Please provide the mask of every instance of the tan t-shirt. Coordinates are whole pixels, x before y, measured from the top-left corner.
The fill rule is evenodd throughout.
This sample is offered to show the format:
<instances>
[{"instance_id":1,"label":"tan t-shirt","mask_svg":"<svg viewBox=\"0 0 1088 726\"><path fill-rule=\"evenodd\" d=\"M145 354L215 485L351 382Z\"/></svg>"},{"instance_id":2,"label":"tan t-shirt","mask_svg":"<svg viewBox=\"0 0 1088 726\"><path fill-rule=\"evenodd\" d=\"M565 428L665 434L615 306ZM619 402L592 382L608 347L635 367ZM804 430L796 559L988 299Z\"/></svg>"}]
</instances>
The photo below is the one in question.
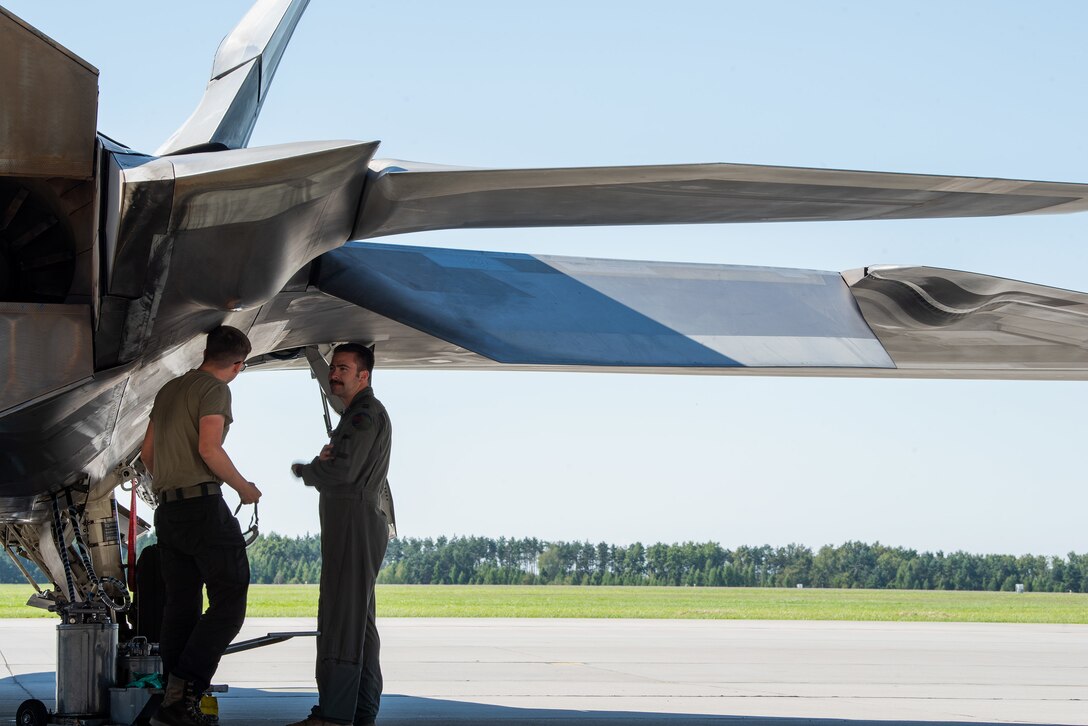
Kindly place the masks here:
<instances>
[{"instance_id":1,"label":"tan t-shirt","mask_svg":"<svg viewBox=\"0 0 1088 726\"><path fill-rule=\"evenodd\" d=\"M205 482L221 482L199 455L199 422L201 417L209 415L222 415L224 419L224 441L232 419L230 390L226 383L203 371L192 370L164 385L157 394L150 417L154 428L154 475L152 489L156 494L166 490L182 488Z\"/></svg>"}]
</instances>

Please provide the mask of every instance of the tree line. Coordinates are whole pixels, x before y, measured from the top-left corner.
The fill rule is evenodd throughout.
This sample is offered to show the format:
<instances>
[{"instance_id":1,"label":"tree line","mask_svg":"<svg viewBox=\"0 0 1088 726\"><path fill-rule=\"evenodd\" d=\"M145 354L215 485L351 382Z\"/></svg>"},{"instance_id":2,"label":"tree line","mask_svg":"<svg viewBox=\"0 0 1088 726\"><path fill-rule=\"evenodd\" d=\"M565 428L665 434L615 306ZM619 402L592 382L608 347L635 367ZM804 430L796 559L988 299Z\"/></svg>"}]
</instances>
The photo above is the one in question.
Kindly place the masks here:
<instances>
[{"instance_id":1,"label":"tree line","mask_svg":"<svg viewBox=\"0 0 1088 726\"><path fill-rule=\"evenodd\" d=\"M585 542L547 542L535 539L495 539L480 537L441 537L435 540L408 538L391 541L379 582L413 584L524 584L788 587L1013 591L1018 583L1031 592L1088 592L1088 555L1071 553L1066 557L931 552L852 541L839 546L826 545L815 551L803 545L724 548L716 542L643 545L638 542L626 546Z\"/></svg>"},{"instance_id":2,"label":"tree line","mask_svg":"<svg viewBox=\"0 0 1088 726\"><path fill-rule=\"evenodd\" d=\"M1027 591L1088 593L1088 554L1069 553L1068 557L930 552L852 541L838 546L826 545L816 550L800 545L725 548L714 542L643 545L639 542L624 546L605 543L546 541L534 538L465 537L401 538L390 541L379 583L398 584L523 584L791 587L1013 591L1021 583ZM272 534L261 539L249 549L254 582L317 582L320 566L318 537L287 538Z\"/></svg>"},{"instance_id":3,"label":"tree line","mask_svg":"<svg viewBox=\"0 0 1088 726\"><path fill-rule=\"evenodd\" d=\"M714 542L696 543L614 545L603 542L552 542L533 538L437 537L392 539L378 582L396 584L500 584L639 585L719 587L793 587L1013 591L1018 583L1030 592L1088 592L1088 555L1071 553L1067 557L930 552L851 541L838 546L827 545L816 550L800 545L725 548ZM286 537L274 533L260 536L248 551L254 584L317 583L320 577L320 536ZM0 560L0 582L12 583L25 581L7 558Z\"/></svg>"}]
</instances>

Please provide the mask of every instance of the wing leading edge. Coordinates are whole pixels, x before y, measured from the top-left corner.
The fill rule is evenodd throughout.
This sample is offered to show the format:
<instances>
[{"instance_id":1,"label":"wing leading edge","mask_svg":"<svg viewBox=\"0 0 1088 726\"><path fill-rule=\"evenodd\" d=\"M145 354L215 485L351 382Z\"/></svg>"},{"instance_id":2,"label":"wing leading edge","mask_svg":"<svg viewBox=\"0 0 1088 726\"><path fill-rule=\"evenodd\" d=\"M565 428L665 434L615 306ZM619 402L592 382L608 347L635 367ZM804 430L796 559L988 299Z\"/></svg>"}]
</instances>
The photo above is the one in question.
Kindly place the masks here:
<instances>
[{"instance_id":1,"label":"wing leading edge","mask_svg":"<svg viewBox=\"0 0 1088 726\"><path fill-rule=\"evenodd\" d=\"M1088 184L730 164L534 169L468 169L390 160L372 161L364 198L352 238L359 239L430 230L468 228L859 220L970 217L1085 211L1088 207Z\"/></svg>"}]
</instances>

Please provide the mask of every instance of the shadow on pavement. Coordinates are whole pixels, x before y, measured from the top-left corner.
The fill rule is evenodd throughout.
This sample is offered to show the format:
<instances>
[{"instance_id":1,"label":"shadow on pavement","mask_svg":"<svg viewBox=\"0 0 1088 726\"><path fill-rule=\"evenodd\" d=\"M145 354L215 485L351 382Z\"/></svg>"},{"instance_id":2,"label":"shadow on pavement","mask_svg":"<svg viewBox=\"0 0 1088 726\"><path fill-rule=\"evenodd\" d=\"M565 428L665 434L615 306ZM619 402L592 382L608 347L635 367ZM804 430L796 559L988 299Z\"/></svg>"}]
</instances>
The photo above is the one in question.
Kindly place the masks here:
<instances>
[{"instance_id":1,"label":"shadow on pavement","mask_svg":"<svg viewBox=\"0 0 1088 726\"><path fill-rule=\"evenodd\" d=\"M925 721L894 720L894 714L871 719L850 719L657 713L633 711L602 711L514 707L393 694L383 695L379 726L458 726L483 723L516 726L615 726L622 723L635 723L641 726L660 724L664 726L1000 726L995 722ZM283 691L233 687L219 698L220 715L223 726L265 726L290 723L305 718L317 697L316 691ZM0 724L11 722L20 703L29 698L41 699L51 711L54 707L55 672L38 672L0 678ZM1022 726L1049 726L1041 722Z\"/></svg>"},{"instance_id":2,"label":"shadow on pavement","mask_svg":"<svg viewBox=\"0 0 1088 726\"><path fill-rule=\"evenodd\" d=\"M19 703L24 700L32 698L41 700L51 706L55 695L55 672L51 671L27 673L0 678L0 704L11 702L16 704L10 709L12 717ZM4 715L0 713L0 720Z\"/></svg>"},{"instance_id":3,"label":"shadow on pavement","mask_svg":"<svg viewBox=\"0 0 1088 726\"><path fill-rule=\"evenodd\" d=\"M894 720L894 714L870 719L851 719L657 713L633 711L602 711L514 707L393 694L382 696L382 708L378 720L379 726L458 726L483 723L516 726L612 726L624 723L635 723L641 726L665 725L670 726L1001 726L997 722L929 721L912 721ZM230 692L220 698L220 715L224 726L266 726L270 724L286 724L302 719L316 701L316 691L304 692L265 691L258 689L231 688ZM1052 726L1041 723L1021 723L1020 726Z\"/></svg>"}]
</instances>

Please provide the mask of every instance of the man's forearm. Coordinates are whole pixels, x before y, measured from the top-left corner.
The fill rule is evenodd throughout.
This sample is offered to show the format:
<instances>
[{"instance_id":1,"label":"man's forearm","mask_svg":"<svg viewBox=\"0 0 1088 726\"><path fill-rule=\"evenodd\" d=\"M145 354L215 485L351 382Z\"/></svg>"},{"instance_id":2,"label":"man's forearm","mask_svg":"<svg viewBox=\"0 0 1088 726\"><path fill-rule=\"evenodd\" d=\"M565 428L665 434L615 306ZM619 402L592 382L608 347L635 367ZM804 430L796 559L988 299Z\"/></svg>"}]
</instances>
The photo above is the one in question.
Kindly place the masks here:
<instances>
[{"instance_id":1,"label":"man's forearm","mask_svg":"<svg viewBox=\"0 0 1088 726\"><path fill-rule=\"evenodd\" d=\"M229 486L240 493L244 489L250 484L238 471L226 451L221 447L216 447L200 453L201 457L215 475Z\"/></svg>"},{"instance_id":2,"label":"man's forearm","mask_svg":"<svg viewBox=\"0 0 1088 726\"><path fill-rule=\"evenodd\" d=\"M336 486L340 483L336 477L330 477L326 467L318 466L323 462L316 457L308 463L301 463L293 470L303 481L305 485L313 487L319 491L325 488L331 488Z\"/></svg>"}]
</instances>

